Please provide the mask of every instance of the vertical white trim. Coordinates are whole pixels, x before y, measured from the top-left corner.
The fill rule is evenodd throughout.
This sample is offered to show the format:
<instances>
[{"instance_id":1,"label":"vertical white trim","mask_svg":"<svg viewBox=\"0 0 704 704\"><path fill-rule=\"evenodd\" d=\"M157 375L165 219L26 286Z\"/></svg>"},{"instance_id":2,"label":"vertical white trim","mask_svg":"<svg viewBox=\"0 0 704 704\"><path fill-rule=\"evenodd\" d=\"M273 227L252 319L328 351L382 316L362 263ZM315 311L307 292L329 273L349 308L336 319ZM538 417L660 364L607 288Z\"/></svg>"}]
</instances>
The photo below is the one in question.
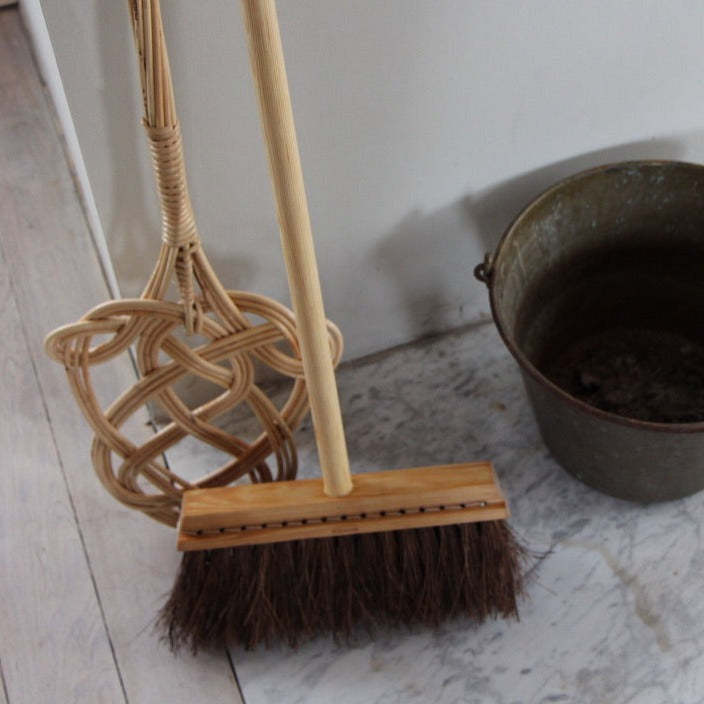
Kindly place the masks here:
<instances>
[{"instance_id":1,"label":"vertical white trim","mask_svg":"<svg viewBox=\"0 0 704 704\"><path fill-rule=\"evenodd\" d=\"M32 44L39 70L52 98L65 141L67 153L72 166L80 193L82 204L92 237L110 292L113 297L119 297L119 288L94 198L93 193L75 128L41 6L39 0L20 0L19 7Z\"/></svg>"}]
</instances>

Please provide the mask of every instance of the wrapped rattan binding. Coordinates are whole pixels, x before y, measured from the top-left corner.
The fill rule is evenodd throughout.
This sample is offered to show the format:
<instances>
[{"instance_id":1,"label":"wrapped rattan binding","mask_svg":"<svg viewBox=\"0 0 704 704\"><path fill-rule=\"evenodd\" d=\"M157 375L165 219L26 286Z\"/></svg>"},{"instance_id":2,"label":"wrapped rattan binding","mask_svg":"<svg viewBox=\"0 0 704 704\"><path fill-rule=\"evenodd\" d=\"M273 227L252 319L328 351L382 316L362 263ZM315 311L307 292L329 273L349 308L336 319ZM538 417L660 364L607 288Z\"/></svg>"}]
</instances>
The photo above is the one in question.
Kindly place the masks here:
<instances>
[{"instance_id":1,"label":"wrapped rattan binding","mask_svg":"<svg viewBox=\"0 0 704 704\"><path fill-rule=\"evenodd\" d=\"M202 247L187 187L181 132L176 111L158 0L129 0L145 108L144 123L151 151L162 217L162 246L152 274L140 298L109 301L92 309L77 322L57 329L48 336L45 347L51 356L64 365L73 394L93 430L92 461L97 474L109 492L121 502L167 524L176 525L184 490L229 485L246 476L255 481L295 478L297 466L293 431L306 414L308 403L295 322L291 311L276 301L257 294L225 289L210 266ZM189 435L231 456L231 460L193 481L180 476L162 460L162 454ZM133 351L140 378L106 408L100 407L91 372L95 367ZM169 420L154 436L137 446L120 429L148 403L154 403ZM280 409L265 395L255 381L254 360L293 380L289 395ZM213 383L223 391L197 408L188 408L172 386L190 374ZM241 404L246 404L261 425L261 434L247 442L215 422ZM340 360L343 345L339 331L329 322L328 330L334 363ZM178 284L179 301L167 300L171 283ZM203 344L189 343L197 332Z\"/></svg>"}]
</instances>

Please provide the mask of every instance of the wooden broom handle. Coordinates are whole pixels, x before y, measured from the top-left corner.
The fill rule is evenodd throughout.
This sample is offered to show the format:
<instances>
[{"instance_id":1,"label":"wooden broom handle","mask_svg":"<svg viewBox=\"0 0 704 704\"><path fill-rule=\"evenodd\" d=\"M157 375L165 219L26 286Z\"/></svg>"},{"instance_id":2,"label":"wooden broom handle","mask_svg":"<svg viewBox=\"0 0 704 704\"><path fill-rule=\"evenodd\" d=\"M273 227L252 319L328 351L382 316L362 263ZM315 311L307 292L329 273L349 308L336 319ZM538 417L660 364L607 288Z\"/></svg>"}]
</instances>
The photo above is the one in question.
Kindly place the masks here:
<instances>
[{"instance_id":1,"label":"wooden broom handle","mask_svg":"<svg viewBox=\"0 0 704 704\"><path fill-rule=\"evenodd\" d=\"M242 0L244 21L247 32L251 64L260 105L262 123L267 146L271 178L274 189L283 251L296 323L325 493L331 496L344 496L352 490L352 483L343 426L313 241L276 10L274 0Z\"/></svg>"}]
</instances>

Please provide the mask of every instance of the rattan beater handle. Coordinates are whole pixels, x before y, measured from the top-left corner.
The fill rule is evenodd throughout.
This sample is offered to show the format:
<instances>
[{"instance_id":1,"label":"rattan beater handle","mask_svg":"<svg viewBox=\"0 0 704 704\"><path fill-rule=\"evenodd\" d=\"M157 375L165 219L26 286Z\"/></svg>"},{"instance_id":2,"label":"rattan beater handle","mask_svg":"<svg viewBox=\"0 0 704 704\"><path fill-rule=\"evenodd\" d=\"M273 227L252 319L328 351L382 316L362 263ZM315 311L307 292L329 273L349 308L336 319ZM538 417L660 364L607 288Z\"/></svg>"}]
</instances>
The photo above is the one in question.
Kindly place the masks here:
<instances>
[{"instance_id":1,"label":"rattan beater handle","mask_svg":"<svg viewBox=\"0 0 704 704\"><path fill-rule=\"evenodd\" d=\"M324 492L331 496L344 496L352 490L352 483L331 351L324 310L307 203L275 5L274 0L242 0L244 21L247 32L251 64L259 101L262 124L268 151L270 174L275 195L283 251L299 342L319 458L324 481Z\"/></svg>"}]
</instances>

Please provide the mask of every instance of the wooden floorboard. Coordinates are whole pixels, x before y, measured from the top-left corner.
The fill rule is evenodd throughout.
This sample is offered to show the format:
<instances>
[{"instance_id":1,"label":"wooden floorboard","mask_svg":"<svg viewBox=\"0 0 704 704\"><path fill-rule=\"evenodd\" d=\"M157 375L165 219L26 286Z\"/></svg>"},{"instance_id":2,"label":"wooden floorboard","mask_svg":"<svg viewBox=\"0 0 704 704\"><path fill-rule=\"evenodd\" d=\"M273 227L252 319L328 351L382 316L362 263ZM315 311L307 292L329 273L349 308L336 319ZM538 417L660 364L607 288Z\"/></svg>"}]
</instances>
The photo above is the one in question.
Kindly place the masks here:
<instances>
[{"instance_id":1,"label":"wooden floorboard","mask_svg":"<svg viewBox=\"0 0 704 704\"><path fill-rule=\"evenodd\" d=\"M4 382L0 443L4 456L4 471L0 473L0 495L3 499L0 523L2 566L0 573L0 622L2 626L0 654L10 702L124 702L121 685L68 493L35 374L19 313L11 289L5 261L0 255L0 328L3 332L3 352L0 363L0 374Z\"/></svg>"},{"instance_id":2,"label":"wooden floorboard","mask_svg":"<svg viewBox=\"0 0 704 704\"><path fill-rule=\"evenodd\" d=\"M73 401L62 369L43 354L42 339L55 326L72 321L108 295L47 102L39 82L15 10L0 11L0 197L0 241L11 277L19 315L23 321L27 349L13 362L16 366L35 371L43 402L59 457L40 456L31 462L54 513L47 523L48 534L36 533L37 550L51 569L60 569L63 555L51 549L51 525L73 526L84 542L84 573L73 573L73 590L91 590L96 601L90 612L95 622L95 603L102 609L102 642L113 647L113 682L119 673L129 702L238 702L239 691L226 654L174 657L152 631L152 621L174 577L178 562L174 532L118 504L105 492L92 471L89 456L91 435ZM135 380L129 360L125 359L102 374L101 389L111 399ZM16 664L20 680L29 682L40 668L47 681L55 677L56 662L37 660L37 653L27 652L25 660ZM80 677L80 660L88 667L93 657L90 639L71 647L76 666L67 669L67 678ZM5 656L1 659L11 704L42 700L16 697ZM40 607L42 592L33 594L16 618L32 621L32 610ZM53 637L63 650L71 633L70 618L63 620ZM2 536L12 535L9 549L13 559L21 559L27 553L13 535L3 530ZM44 481L62 461L65 481ZM72 498L73 511L60 511L61 490ZM58 697L49 701L103 701L98 698ZM12 497L23 488L15 483L1 494ZM122 693L112 692L110 701L120 701ZM31 420L39 410L32 407L26 414ZM138 420L147 434L146 415ZM77 603L72 592L64 596ZM20 632L12 636L21 639L27 636ZM19 437L19 429L8 426ZM25 519L13 514L13 521Z\"/></svg>"}]
</instances>

